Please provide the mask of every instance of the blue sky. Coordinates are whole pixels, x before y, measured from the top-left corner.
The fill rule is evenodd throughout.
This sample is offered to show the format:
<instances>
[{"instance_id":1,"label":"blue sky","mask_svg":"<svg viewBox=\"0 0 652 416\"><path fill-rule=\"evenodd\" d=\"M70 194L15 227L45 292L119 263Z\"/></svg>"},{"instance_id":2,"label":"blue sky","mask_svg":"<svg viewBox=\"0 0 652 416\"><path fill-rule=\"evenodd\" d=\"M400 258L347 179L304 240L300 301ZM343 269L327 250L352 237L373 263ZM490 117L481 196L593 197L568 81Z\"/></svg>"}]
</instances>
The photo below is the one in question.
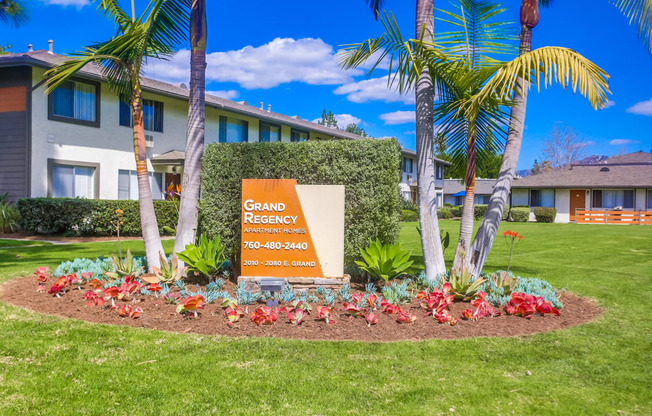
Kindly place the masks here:
<instances>
[{"instance_id":1,"label":"blue sky","mask_svg":"<svg viewBox=\"0 0 652 416\"><path fill-rule=\"evenodd\" d=\"M364 0L334 0L323 2L298 0L286 1L208 1L209 40L208 49L207 89L237 101L246 100L252 105L271 104L274 111L311 120L318 118L323 109L332 110L344 125L350 121L357 122L375 137L396 136L406 147L414 149L414 123L410 121L414 108L412 95L402 96L385 88L386 82L381 70L366 81L363 70L343 71L338 68L335 54L340 45L359 42L382 33L381 23L375 21ZM524 139L519 165L519 169L528 168L540 156L543 142L555 124L569 126L577 130L587 143L586 154L614 155L618 153L652 149L652 59L625 18L606 0L558 0L551 9L542 9L540 22L533 35L533 47L562 46L574 49L606 70L610 74L611 106L601 111L594 111L583 97L555 86L529 95ZM102 18L88 0L27 0L31 21L22 28L0 27L0 43L13 45L12 52L23 52L31 42L35 49L47 49L47 39L53 39L56 53L66 53L111 36L115 32L112 24ZM150 66L147 76L175 83L187 82L188 61L187 52L183 50L170 61ZM405 35L414 36L414 1L386 0L387 10L393 12ZM506 0L504 19L518 22L520 0ZM448 1L436 0L436 7L448 7ZM147 2L136 0L137 8L142 9ZM514 34L518 33L518 24L514 23Z\"/></svg>"}]
</instances>

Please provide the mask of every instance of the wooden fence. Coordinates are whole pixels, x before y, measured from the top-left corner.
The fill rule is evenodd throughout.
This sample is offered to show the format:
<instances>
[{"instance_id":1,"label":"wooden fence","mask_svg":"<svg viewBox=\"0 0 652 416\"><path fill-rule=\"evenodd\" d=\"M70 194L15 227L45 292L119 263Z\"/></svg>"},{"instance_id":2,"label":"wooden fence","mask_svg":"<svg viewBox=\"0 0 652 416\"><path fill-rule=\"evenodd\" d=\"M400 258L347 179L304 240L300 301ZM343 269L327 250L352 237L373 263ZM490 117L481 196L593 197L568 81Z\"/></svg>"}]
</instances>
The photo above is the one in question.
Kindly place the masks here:
<instances>
[{"instance_id":1,"label":"wooden fence","mask_svg":"<svg viewBox=\"0 0 652 416\"><path fill-rule=\"evenodd\" d=\"M621 224L652 225L652 211L597 211L579 210L576 210L576 223L583 223L606 224Z\"/></svg>"}]
</instances>

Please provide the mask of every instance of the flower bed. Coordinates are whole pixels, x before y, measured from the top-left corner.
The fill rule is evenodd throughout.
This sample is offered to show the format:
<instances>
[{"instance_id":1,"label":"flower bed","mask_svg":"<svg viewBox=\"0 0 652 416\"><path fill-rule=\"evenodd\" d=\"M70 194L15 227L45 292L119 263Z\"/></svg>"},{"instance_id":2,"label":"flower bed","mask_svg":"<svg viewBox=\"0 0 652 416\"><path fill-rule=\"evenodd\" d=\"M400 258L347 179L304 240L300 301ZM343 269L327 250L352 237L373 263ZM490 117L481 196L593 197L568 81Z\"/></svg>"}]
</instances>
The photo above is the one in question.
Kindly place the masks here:
<instances>
[{"instance_id":1,"label":"flower bed","mask_svg":"<svg viewBox=\"0 0 652 416\"><path fill-rule=\"evenodd\" d=\"M183 332L237 336L268 336L288 338L336 340L390 341L485 336L506 336L523 335L569 327L589 321L601 312L591 301L563 293L563 309L557 309L562 304L558 298L546 299L550 294L544 291L542 296L517 291L549 290L549 286L532 281L513 282L507 274L487 275L481 285L451 276L436 282L427 282L422 279L397 281L379 291L372 285L353 289L348 287L336 292L322 288L310 293L295 292L289 285L277 297L281 304L275 308L268 308L264 302L272 295L253 290L244 284L238 286L220 279L205 286L188 285L180 281L171 285L148 283L149 277L126 275L123 269L112 270L106 259L100 259L101 267L92 266L92 261L86 263L90 271L79 271L54 277L45 267L37 269L34 276L14 280L2 287L2 299L12 304L43 312L95 322ZM481 289L491 288L502 293L511 284L511 296L489 296ZM67 267L61 267L53 274L61 274ZM133 274L141 271L135 264Z\"/></svg>"}]
</instances>

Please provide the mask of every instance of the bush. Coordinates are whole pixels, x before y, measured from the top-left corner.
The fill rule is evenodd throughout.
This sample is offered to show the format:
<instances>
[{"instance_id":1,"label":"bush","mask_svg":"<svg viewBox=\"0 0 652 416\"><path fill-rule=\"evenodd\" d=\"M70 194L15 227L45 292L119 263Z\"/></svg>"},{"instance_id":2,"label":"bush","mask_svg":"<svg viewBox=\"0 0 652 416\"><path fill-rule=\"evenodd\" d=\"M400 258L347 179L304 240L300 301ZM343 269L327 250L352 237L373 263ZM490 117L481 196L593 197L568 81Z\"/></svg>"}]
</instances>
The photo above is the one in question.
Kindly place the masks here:
<instances>
[{"instance_id":1,"label":"bush","mask_svg":"<svg viewBox=\"0 0 652 416\"><path fill-rule=\"evenodd\" d=\"M515 207L511 209L512 219L515 222L528 222L529 220L530 212L530 208L519 207Z\"/></svg>"},{"instance_id":2,"label":"bush","mask_svg":"<svg viewBox=\"0 0 652 416\"><path fill-rule=\"evenodd\" d=\"M415 202L406 199L401 196L399 200L400 202L400 209L403 210L407 210L415 212L418 214L419 212L419 206Z\"/></svg>"},{"instance_id":3,"label":"bush","mask_svg":"<svg viewBox=\"0 0 652 416\"><path fill-rule=\"evenodd\" d=\"M419 220L419 217L417 212L410 210L402 209L401 212L400 222L414 222Z\"/></svg>"},{"instance_id":4,"label":"bush","mask_svg":"<svg viewBox=\"0 0 652 416\"><path fill-rule=\"evenodd\" d=\"M16 205L21 215L21 225L25 231L38 234L62 234L70 236L111 236L116 234L115 227L110 223L116 221L115 209L123 209L122 222L120 229L121 235L128 236L141 236L140 214L138 201L126 200L97 200L73 198L32 198L19 200ZM164 225L175 229L178 218L178 201L153 201L159 227L159 232L163 233Z\"/></svg>"},{"instance_id":5,"label":"bush","mask_svg":"<svg viewBox=\"0 0 652 416\"><path fill-rule=\"evenodd\" d=\"M534 214L537 222L548 223L553 223L556 217L557 212L556 208L546 207L534 207Z\"/></svg>"},{"instance_id":6,"label":"bush","mask_svg":"<svg viewBox=\"0 0 652 416\"><path fill-rule=\"evenodd\" d=\"M474 207L474 219L477 220L481 220L484 216L488 206L487 204L475 204Z\"/></svg>"},{"instance_id":7,"label":"bush","mask_svg":"<svg viewBox=\"0 0 652 416\"><path fill-rule=\"evenodd\" d=\"M450 219L452 216L451 211L448 207L444 206L444 207L438 209L437 214L439 219Z\"/></svg>"},{"instance_id":8,"label":"bush","mask_svg":"<svg viewBox=\"0 0 652 416\"><path fill-rule=\"evenodd\" d=\"M400 149L396 140L367 140L353 140L311 141L300 143L258 143L212 144L207 146L204 154L202 178L203 212L202 226L209 237L220 236L225 248L225 256L237 263L239 258L241 213L241 178L295 178L299 184L345 184L345 264L351 266L359 256L360 249L365 248L369 241L378 238L383 242L393 244L398 240L400 195L397 191L400 181Z\"/></svg>"},{"instance_id":9,"label":"bush","mask_svg":"<svg viewBox=\"0 0 652 416\"><path fill-rule=\"evenodd\" d=\"M454 217L458 218L462 216L463 206L453 206L450 210L452 217Z\"/></svg>"},{"instance_id":10,"label":"bush","mask_svg":"<svg viewBox=\"0 0 652 416\"><path fill-rule=\"evenodd\" d=\"M450 203L444 203L443 206L446 207L450 208L454 206Z\"/></svg>"},{"instance_id":11,"label":"bush","mask_svg":"<svg viewBox=\"0 0 652 416\"><path fill-rule=\"evenodd\" d=\"M0 234L5 233L18 231L20 228L19 221L20 223L20 215L17 209L11 205L6 200L8 196L8 192L0 195Z\"/></svg>"}]
</instances>

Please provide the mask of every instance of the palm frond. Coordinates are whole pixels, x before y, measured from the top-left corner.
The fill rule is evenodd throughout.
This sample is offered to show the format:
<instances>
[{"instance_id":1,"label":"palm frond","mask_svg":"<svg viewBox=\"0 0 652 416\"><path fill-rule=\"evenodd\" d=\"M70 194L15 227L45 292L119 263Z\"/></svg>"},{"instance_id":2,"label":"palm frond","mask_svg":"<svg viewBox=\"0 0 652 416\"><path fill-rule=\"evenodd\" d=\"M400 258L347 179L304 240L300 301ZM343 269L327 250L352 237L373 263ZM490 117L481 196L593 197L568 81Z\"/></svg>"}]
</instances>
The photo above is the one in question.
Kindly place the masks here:
<instances>
[{"instance_id":1,"label":"palm frond","mask_svg":"<svg viewBox=\"0 0 652 416\"><path fill-rule=\"evenodd\" d=\"M588 99L594 109L602 108L607 102L607 96L610 92L608 83L609 75L601 68L575 51L566 48L556 47L544 47L533 50L497 67L495 73L473 100L467 111L472 112L481 105L482 101L495 94L497 99L512 97L517 89L517 83L519 79L528 79L540 91L542 84L542 77L544 87L554 83L560 85L564 89L570 86L574 93L578 92Z\"/></svg>"},{"instance_id":2,"label":"palm frond","mask_svg":"<svg viewBox=\"0 0 652 416\"><path fill-rule=\"evenodd\" d=\"M634 24L637 28L638 36L648 48L652 55L652 0L610 0L623 14L629 21L629 25Z\"/></svg>"},{"instance_id":3,"label":"palm frond","mask_svg":"<svg viewBox=\"0 0 652 416\"><path fill-rule=\"evenodd\" d=\"M366 1L370 8L376 19L378 19L379 15L379 10L384 6L385 2L385 0L366 0Z\"/></svg>"}]
</instances>

